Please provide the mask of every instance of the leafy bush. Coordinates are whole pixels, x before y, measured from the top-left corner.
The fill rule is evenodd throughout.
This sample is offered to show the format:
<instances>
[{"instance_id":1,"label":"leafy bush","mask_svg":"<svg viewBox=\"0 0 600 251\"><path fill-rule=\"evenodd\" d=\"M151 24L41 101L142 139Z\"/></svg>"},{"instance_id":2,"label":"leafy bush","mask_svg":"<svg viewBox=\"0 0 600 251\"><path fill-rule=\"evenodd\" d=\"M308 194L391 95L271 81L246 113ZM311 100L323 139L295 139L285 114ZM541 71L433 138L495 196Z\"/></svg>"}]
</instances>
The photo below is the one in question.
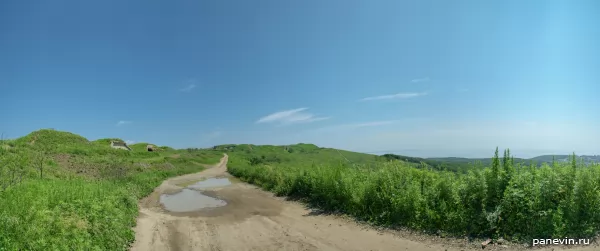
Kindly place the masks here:
<instances>
[{"instance_id":1,"label":"leafy bush","mask_svg":"<svg viewBox=\"0 0 600 251\"><path fill-rule=\"evenodd\" d=\"M577 162L574 154L570 163L554 163L550 166L546 164L539 168L533 163L529 166L515 163L508 150L499 158L497 149L491 166L483 169L472 169L464 174L442 171L435 171L425 168L418 169L405 162L393 162L379 163L376 168L369 165L328 164L324 165L302 165L286 162L276 165L266 165L263 157L251 156L249 161L243 161L244 155L230 154L229 172L245 181L256 184L279 195L300 198L321 209L349 214L360 219L387 226L401 226L432 232L439 230L457 236L502 237L523 242L532 238L592 237L600 232L600 165L584 165Z\"/></svg>"}]
</instances>

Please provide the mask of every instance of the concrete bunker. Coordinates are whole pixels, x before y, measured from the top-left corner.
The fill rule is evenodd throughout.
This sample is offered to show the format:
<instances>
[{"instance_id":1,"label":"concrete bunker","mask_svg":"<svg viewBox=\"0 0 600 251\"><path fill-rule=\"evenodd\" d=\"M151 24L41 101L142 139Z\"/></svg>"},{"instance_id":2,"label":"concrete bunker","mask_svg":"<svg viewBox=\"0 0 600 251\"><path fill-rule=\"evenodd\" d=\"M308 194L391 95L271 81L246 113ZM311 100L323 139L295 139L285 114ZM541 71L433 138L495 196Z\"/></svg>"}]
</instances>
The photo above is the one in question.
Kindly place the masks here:
<instances>
[{"instance_id":1,"label":"concrete bunker","mask_svg":"<svg viewBox=\"0 0 600 251\"><path fill-rule=\"evenodd\" d=\"M125 142L119 141L111 141L111 147L117 149L121 149L131 151L131 149Z\"/></svg>"},{"instance_id":2,"label":"concrete bunker","mask_svg":"<svg viewBox=\"0 0 600 251\"><path fill-rule=\"evenodd\" d=\"M150 145L146 145L148 146L146 147L148 152L153 152L157 150L156 146L152 145L148 144Z\"/></svg>"}]
</instances>

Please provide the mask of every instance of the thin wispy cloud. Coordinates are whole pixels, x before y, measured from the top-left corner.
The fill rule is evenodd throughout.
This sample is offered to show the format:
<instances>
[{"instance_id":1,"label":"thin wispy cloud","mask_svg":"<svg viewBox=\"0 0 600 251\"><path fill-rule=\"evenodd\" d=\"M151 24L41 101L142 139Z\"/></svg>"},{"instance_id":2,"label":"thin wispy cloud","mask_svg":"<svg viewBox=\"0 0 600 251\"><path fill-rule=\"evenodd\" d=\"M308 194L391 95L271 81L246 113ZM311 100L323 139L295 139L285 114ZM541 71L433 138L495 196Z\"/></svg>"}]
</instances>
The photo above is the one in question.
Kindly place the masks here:
<instances>
[{"instance_id":1,"label":"thin wispy cloud","mask_svg":"<svg viewBox=\"0 0 600 251\"><path fill-rule=\"evenodd\" d=\"M196 85L194 84L189 84L189 85L179 90L182 92L189 92L195 88L196 88Z\"/></svg>"},{"instance_id":2,"label":"thin wispy cloud","mask_svg":"<svg viewBox=\"0 0 600 251\"><path fill-rule=\"evenodd\" d=\"M137 143L135 142L137 141L130 140L125 140L125 143L129 145Z\"/></svg>"},{"instance_id":3,"label":"thin wispy cloud","mask_svg":"<svg viewBox=\"0 0 600 251\"><path fill-rule=\"evenodd\" d=\"M197 84L197 80L195 79L189 79L185 81L184 80L185 87L184 87L178 90L182 92L189 92L191 91L197 87L196 82Z\"/></svg>"},{"instance_id":4,"label":"thin wispy cloud","mask_svg":"<svg viewBox=\"0 0 600 251\"><path fill-rule=\"evenodd\" d=\"M361 101L366 101L381 100L400 99L414 98L417 97L426 95L428 94L424 92L422 93L401 93L393 94L368 97L358 100Z\"/></svg>"},{"instance_id":5,"label":"thin wispy cloud","mask_svg":"<svg viewBox=\"0 0 600 251\"><path fill-rule=\"evenodd\" d=\"M411 82L415 83L424 82L430 81L430 78L426 77L424 78L420 78L411 80Z\"/></svg>"},{"instance_id":6,"label":"thin wispy cloud","mask_svg":"<svg viewBox=\"0 0 600 251\"><path fill-rule=\"evenodd\" d=\"M118 121L116 125L117 126L121 126L129 124L133 123L131 122L133 121L128 121L120 120L122 121Z\"/></svg>"},{"instance_id":7,"label":"thin wispy cloud","mask_svg":"<svg viewBox=\"0 0 600 251\"><path fill-rule=\"evenodd\" d=\"M256 123L276 123L282 125L301 123L307 123L319 121L329 119L329 117L318 117L313 114L305 111L309 108L298 108L296 109L288 110L276 112L263 117L256 121Z\"/></svg>"}]
</instances>

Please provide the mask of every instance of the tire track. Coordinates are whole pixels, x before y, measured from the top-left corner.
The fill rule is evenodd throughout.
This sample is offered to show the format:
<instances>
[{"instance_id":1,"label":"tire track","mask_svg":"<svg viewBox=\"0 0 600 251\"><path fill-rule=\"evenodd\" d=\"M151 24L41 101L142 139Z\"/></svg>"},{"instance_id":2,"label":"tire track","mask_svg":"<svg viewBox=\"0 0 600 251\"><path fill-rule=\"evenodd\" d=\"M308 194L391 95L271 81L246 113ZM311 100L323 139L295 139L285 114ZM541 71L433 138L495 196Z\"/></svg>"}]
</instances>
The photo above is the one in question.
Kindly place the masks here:
<instances>
[{"instance_id":1,"label":"tire track","mask_svg":"<svg viewBox=\"0 0 600 251\"><path fill-rule=\"evenodd\" d=\"M326 250L338 251L393 250L436 251L481 250L481 246L476 243L468 245L451 245L446 242L428 240L424 241L403 236L393 231L379 231L334 216L314 215L300 203L286 201L251 185L235 181L231 186L206 191L207 195L225 200L228 204L222 207L190 213L171 213L164 210L159 203L159 198L162 193L175 192L183 188L177 184L189 184L202 178L219 177L231 177L227 172L226 164L228 156L224 155L219 164L200 173L185 175L165 180L152 194L140 201L140 216L135 227L136 239L130 250L137 251L191 250L228 251L303 251ZM523 246L514 246L509 248L489 247L485 250L523 250ZM568 248L573 251L589 251L599 249L595 246ZM535 250L560 250L560 247L548 247Z\"/></svg>"}]
</instances>

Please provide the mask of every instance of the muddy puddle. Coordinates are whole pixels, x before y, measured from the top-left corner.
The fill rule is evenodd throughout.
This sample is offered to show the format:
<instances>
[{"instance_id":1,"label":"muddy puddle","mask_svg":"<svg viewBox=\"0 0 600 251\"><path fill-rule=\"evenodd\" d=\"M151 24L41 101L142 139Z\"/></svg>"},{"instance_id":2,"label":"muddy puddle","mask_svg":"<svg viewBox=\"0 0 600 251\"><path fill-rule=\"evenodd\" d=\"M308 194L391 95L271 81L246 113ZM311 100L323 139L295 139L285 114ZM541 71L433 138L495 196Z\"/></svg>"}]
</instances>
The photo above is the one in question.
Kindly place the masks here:
<instances>
[{"instance_id":1,"label":"muddy puddle","mask_svg":"<svg viewBox=\"0 0 600 251\"><path fill-rule=\"evenodd\" d=\"M178 193L172 194L165 194L161 195L160 200L161 203L167 211L176 212L190 212L197 211L202 209L220 207L225 206L227 203L223 200L222 200L205 195L198 191L190 189L184 189Z\"/></svg>"},{"instance_id":2,"label":"muddy puddle","mask_svg":"<svg viewBox=\"0 0 600 251\"><path fill-rule=\"evenodd\" d=\"M210 179L203 180L195 183L188 186L188 188L195 189L200 189L215 188L227 186L232 184L229 178L208 178Z\"/></svg>"},{"instance_id":3,"label":"muddy puddle","mask_svg":"<svg viewBox=\"0 0 600 251\"><path fill-rule=\"evenodd\" d=\"M179 192L172 194L162 194L160 197L160 202L163 206L165 210L172 212L179 213L199 211L198 210L221 207L227 205L226 201L203 194L201 190L223 187L233 184L228 178L210 178L190 184Z\"/></svg>"}]
</instances>

